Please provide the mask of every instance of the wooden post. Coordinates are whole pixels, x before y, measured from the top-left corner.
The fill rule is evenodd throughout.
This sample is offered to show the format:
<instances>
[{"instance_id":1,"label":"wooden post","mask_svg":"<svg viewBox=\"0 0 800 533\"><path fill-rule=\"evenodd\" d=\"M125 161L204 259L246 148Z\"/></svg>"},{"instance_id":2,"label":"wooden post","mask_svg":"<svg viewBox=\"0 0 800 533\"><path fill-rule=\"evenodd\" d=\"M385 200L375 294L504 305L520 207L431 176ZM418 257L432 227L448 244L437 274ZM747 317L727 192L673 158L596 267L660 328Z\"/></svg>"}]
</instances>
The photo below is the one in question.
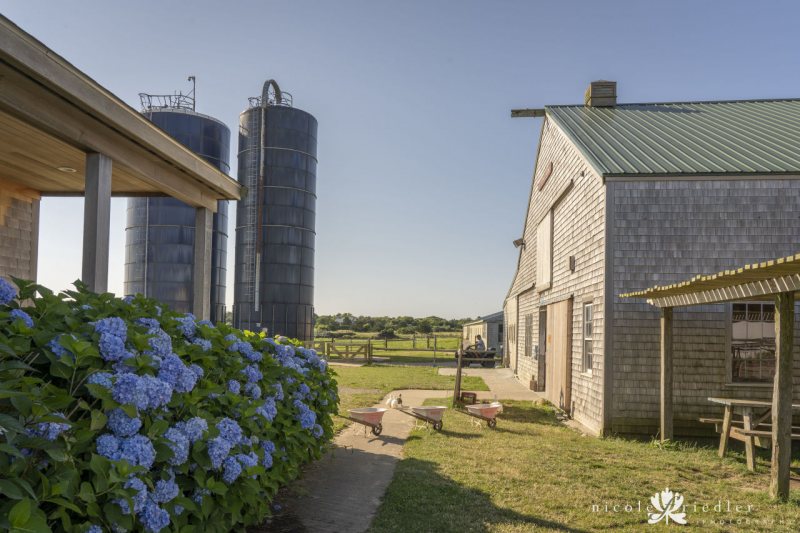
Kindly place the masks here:
<instances>
[{"instance_id":1,"label":"wooden post","mask_svg":"<svg viewBox=\"0 0 800 533\"><path fill-rule=\"evenodd\" d=\"M673 308L667 307L661 309L661 317L660 321L661 331L661 343L660 350L661 354L660 381L660 441L664 441L673 439Z\"/></svg>"},{"instance_id":2,"label":"wooden post","mask_svg":"<svg viewBox=\"0 0 800 533\"><path fill-rule=\"evenodd\" d=\"M456 374L454 390L453 405L456 406L459 400L460 396L461 383L462 373L462 357L463 353L460 349L458 353Z\"/></svg>"},{"instance_id":3,"label":"wooden post","mask_svg":"<svg viewBox=\"0 0 800 533\"><path fill-rule=\"evenodd\" d=\"M112 187L112 160L103 154L95 153L87 153L85 160L85 188L82 269L81 279L92 292L103 293L108 290L111 191Z\"/></svg>"},{"instance_id":4,"label":"wooden post","mask_svg":"<svg viewBox=\"0 0 800 533\"><path fill-rule=\"evenodd\" d=\"M198 320L208 320L211 316L210 300L211 296L211 276L212 246L213 212L209 209L201 207L196 208L194 243L193 272L193 294L192 311Z\"/></svg>"},{"instance_id":5,"label":"wooden post","mask_svg":"<svg viewBox=\"0 0 800 533\"><path fill-rule=\"evenodd\" d=\"M415 350L416 350L416 334L412 335L412 349Z\"/></svg>"},{"instance_id":6,"label":"wooden post","mask_svg":"<svg viewBox=\"0 0 800 533\"><path fill-rule=\"evenodd\" d=\"M774 379L772 417L772 445L770 495L773 499L787 500L789 495L791 451L792 399L792 370L794 315L794 292L776 294L775 303L775 340L776 367Z\"/></svg>"}]
</instances>

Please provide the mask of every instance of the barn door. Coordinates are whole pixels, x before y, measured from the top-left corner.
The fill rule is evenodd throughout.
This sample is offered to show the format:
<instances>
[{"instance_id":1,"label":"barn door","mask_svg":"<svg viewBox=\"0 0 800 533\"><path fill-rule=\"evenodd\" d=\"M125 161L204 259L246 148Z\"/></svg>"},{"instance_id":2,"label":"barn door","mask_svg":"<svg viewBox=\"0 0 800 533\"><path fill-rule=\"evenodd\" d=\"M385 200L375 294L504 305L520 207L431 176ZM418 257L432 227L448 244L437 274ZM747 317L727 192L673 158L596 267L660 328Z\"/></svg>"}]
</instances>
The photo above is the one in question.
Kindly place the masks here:
<instances>
[{"instance_id":1,"label":"barn door","mask_svg":"<svg viewBox=\"0 0 800 533\"><path fill-rule=\"evenodd\" d=\"M571 390L571 371L572 314L573 298L547 305L547 325L546 348L547 359L546 368L546 397L552 403L568 413L570 412Z\"/></svg>"}]
</instances>

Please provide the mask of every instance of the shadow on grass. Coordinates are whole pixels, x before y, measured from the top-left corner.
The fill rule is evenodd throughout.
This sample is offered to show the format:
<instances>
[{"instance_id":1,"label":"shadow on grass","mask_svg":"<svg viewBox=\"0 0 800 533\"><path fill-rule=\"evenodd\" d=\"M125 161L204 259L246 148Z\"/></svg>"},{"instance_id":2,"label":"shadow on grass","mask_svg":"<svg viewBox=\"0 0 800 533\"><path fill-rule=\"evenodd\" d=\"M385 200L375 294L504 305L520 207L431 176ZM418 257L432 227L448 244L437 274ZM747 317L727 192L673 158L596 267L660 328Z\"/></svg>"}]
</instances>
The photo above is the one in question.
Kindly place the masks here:
<instances>
[{"instance_id":1,"label":"shadow on grass","mask_svg":"<svg viewBox=\"0 0 800 533\"><path fill-rule=\"evenodd\" d=\"M528 407L523 408L510 404L504 403L503 412L498 417L498 421L506 420L516 422L558 426L560 423L555 416L555 412L551 408L545 407L537 407L533 409Z\"/></svg>"},{"instance_id":2,"label":"shadow on grass","mask_svg":"<svg viewBox=\"0 0 800 533\"><path fill-rule=\"evenodd\" d=\"M478 489L464 486L441 474L438 470L436 463L409 458L401 460L396 469L394 477L376 517L369 531L373 533L421 531L489 533L497 525L516 530L539 528L558 531L581 532L585 530L572 528L562 523L496 506L489 494Z\"/></svg>"}]
</instances>

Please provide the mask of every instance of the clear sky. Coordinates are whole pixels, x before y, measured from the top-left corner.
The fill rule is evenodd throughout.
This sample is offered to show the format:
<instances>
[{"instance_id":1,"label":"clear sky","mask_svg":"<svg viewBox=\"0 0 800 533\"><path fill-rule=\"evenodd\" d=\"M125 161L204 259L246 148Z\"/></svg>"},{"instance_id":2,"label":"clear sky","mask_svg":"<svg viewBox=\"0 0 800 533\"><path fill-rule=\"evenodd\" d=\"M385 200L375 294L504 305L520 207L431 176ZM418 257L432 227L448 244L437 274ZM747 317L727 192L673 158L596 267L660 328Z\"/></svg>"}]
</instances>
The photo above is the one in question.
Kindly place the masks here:
<instances>
[{"instance_id":1,"label":"clear sky","mask_svg":"<svg viewBox=\"0 0 800 533\"><path fill-rule=\"evenodd\" d=\"M139 92L164 93L188 89L187 75L197 76L198 110L224 121L235 133L238 115L269 77L294 95L295 106L313 113L319 121L316 312L457 317L483 315L500 310L516 266L517 252L511 241L521 236L541 119L509 119L509 109L582 102L584 89L593 78L617 80L620 102L800 97L800 46L797 34L800 5L794 2L682 1L402 1L140 1L135 2L0 0L0 11L136 108ZM46 199L42 201L39 281L55 289L65 288L80 275L82 199ZM110 289L121 294L123 282L125 199L113 200ZM233 215L230 228L228 298L233 294ZM236 141L230 159L235 174Z\"/></svg>"}]
</instances>

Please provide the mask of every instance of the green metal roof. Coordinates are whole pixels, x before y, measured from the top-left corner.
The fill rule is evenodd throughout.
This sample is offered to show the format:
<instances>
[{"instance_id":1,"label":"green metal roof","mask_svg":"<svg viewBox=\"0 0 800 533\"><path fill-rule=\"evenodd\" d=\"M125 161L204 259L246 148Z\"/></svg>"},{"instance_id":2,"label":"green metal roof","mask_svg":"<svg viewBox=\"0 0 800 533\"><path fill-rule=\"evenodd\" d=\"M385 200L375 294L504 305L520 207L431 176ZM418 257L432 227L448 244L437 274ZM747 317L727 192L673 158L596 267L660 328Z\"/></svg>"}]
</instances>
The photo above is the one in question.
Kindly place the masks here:
<instances>
[{"instance_id":1,"label":"green metal roof","mask_svg":"<svg viewBox=\"0 0 800 533\"><path fill-rule=\"evenodd\" d=\"M619 104L615 107L546 106L547 115L558 124L603 177L632 175L643 176L748 174L800 174L800 99L772 100L632 104Z\"/></svg>"}]
</instances>

